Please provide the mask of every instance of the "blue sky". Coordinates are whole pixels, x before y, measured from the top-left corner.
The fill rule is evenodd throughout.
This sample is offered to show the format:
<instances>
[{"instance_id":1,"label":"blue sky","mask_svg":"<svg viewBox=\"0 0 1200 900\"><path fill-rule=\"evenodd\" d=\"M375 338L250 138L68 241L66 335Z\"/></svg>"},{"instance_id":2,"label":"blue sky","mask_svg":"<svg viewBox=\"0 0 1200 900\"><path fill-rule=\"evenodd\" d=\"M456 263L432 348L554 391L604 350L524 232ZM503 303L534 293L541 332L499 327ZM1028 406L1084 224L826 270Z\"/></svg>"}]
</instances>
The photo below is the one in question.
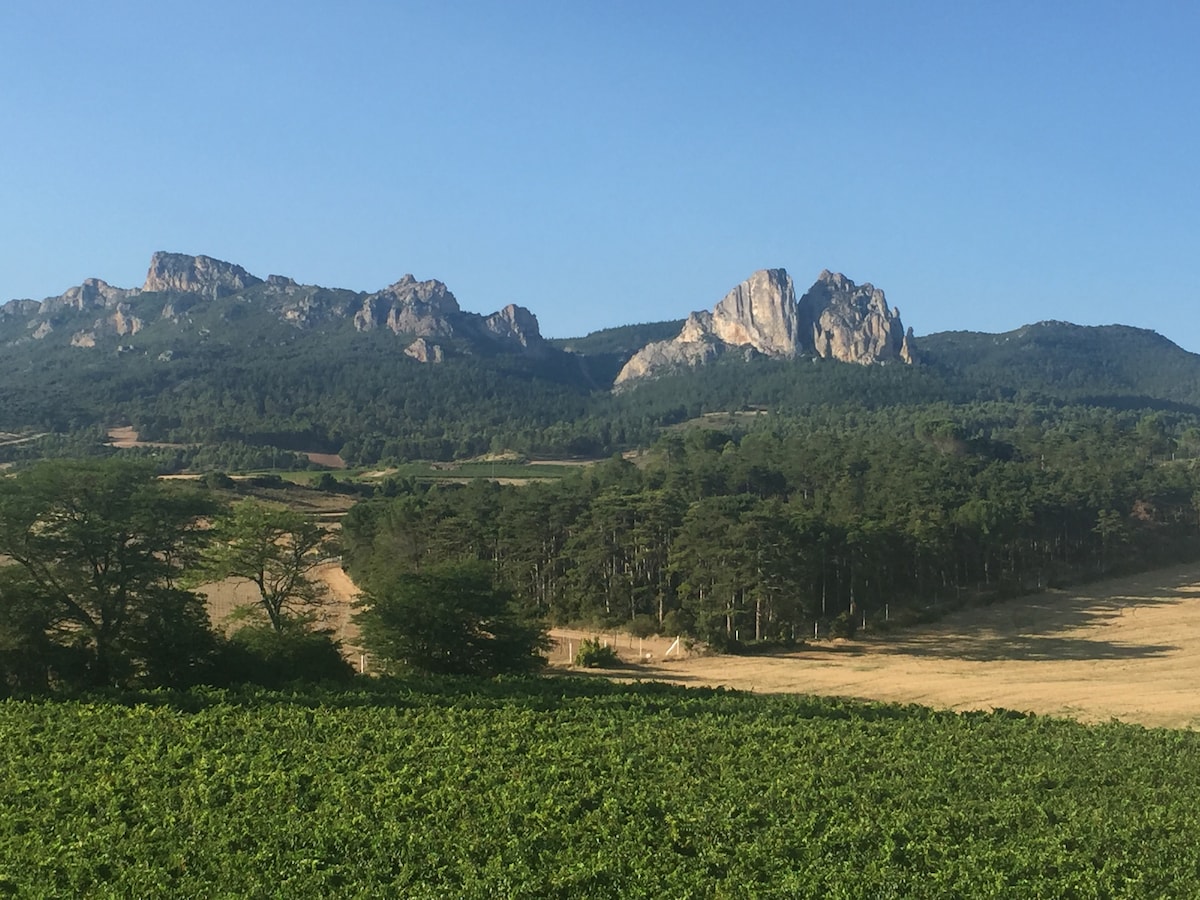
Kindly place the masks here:
<instances>
[{"instance_id":1,"label":"blue sky","mask_svg":"<svg viewBox=\"0 0 1200 900\"><path fill-rule=\"evenodd\" d=\"M374 291L409 273L446 282L465 308L486 313L512 301L532 308L549 336L569 336L612 325L679 317L713 303L756 268L786 266L801 291L826 267L881 287L918 334L951 329L1005 331L1039 319L1146 326L1200 352L1200 53L1200 6L1187 3L1035 2L573 2L81 2L8 0L0 12L0 299L54 295L92 275L121 286L139 286L154 250L207 254L309 283Z\"/></svg>"}]
</instances>

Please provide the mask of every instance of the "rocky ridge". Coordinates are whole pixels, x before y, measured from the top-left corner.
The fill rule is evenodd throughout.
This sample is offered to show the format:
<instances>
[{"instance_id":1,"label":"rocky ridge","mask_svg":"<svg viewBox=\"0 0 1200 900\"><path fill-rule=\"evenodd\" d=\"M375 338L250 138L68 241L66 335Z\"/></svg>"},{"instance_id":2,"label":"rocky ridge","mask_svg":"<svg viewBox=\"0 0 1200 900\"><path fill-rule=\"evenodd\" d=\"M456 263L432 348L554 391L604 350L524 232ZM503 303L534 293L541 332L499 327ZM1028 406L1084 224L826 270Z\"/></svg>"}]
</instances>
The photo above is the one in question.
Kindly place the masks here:
<instances>
[{"instance_id":1,"label":"rocky ridge","mask_svg":"<svg viewBox=\"0 0 1200 900\"><path fill-rule=\"evenodd\" d=\"M196 256L156 251L152 258L141 292L170 292L199 294L215 298L238 293L254 285L263 284L262 280L252 275L240 266L202 255Z\"/></svg>"},{"instance_id":2,"label":"rocky ridge","mask_svg":"<svg viewBox=\"0 0 1200 900\"><path fill-rule=\"evenodd\" d=\"M824 270L810 289L797 301L792 280L784 269L759 270L727 294L711 311L691 312L677 338L649 344L635 353L616 376L616 387L681 368L699 366L735 348L749 356L757 354L777 358L809 356L866 364L915 361L915 343L910 329L905 333L898 309L889 309L883 292L870 284L857 285L843 275Z\"/></svg>"},{"instance_id":3,"label":"rocky ridge","mask_svg":"<svg viewBox=\"0 0 1200 900\"><path fill-rule=\"evenodd\" d=\"M439 363L454 354L499 352L529 354L556 353L543 341L535 314L514 303L488 315L464 311L445 283L407 275L383 289L369 293L305 285L280 274L261 279L240 266L210 257L161 252L154 254L141 288L118 288L96 277L44 301L14 300L0 307L0 346L39 341L96 352L145 350L161 360L159 344L174 343L182 333L213 340L245 333L286 341L277 324L303 331L326 333L334 329L393 334L402 341L396 349L421 363ZM673 339L648 343L629 357L614 380L617 387L668 371L702 365L729 351L784 359L807 356L862 363L913 362L916 354L911 330L905 332L897 309L889 308L883 292L869 284L857 285L843 275L824 271L799 300L792 279L783 268L756 271L709 310L693 312Z\"/></svg>"},{"instance_id":4,"label":"rocky ridge","mask_svg":"<svg viewBox=\"0 0 1200 900\"><path fill-rule=\"evenodd\" d=\"M240 266L206 256L161 252L154 253L141 288L118 288L93 277L59 295L41 301L15 300L0 306L0 346L30 340L55 340L58 333L69 346L88 349L110 346L115 339L130 337L159 322L183 331L194 326L194 319L217 301L229 299L266 308L277 320L302 330L335 326L348 321L358 333L382 329L414 340L403 351L418 361L441 362L452 340L460 351L491 348L534 353L544 346L535 315L515 303L487 316L463 311L447 286L437 280L419 281L410 274L380 291L365 293L303 285L286 276L271 275L264 281Z\"/></svg>"}]
</instances>

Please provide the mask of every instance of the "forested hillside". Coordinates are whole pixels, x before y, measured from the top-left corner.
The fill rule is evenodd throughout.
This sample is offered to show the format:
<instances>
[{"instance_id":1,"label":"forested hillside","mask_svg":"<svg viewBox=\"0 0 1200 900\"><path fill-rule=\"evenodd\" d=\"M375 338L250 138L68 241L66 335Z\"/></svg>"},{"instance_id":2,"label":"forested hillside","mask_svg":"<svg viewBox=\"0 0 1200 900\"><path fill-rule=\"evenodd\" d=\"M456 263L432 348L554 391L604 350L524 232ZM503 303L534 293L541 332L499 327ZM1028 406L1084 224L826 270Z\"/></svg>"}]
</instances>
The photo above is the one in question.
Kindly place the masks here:
<instances>
[{"instance_id":1,"label":"forested hillside","mask_svg":"<svg viewBox=\"0 0 1200 900\"><path fill-rule=\"evenodd\" d=\"M374 294L322 288L275 276L264 281L229 263L177 254L155 254L143 289L119 289L94 279L46 302L15 301L0 308L0 430L18 436L49 432L37 447L0 446L0 461L64 452L101 452L96 431L112 425L131 425L144 440L225 448L219 453L190 451L184 465L233 467L258 456L253 448L338 453L350 464L419 459L448 460L504 450L535 456L599 456L650 445L668 427L706 413L762 408L778 419L807 418L827 411L1002 400L1035 405L1200 412L1200 359L1153 332L1119 326L1091 328L1047 321L995 336L953 331L915 339L915 366L889 361L863 366L807 355L773 359L743 346L697 366L659 367L613 394L614 378L639 349L679 334L680 320L620 326L569 340L545 341L530 311L511 305L488 316L464 312L443 283L405 278Z\"/></svg>"}]
</instances>

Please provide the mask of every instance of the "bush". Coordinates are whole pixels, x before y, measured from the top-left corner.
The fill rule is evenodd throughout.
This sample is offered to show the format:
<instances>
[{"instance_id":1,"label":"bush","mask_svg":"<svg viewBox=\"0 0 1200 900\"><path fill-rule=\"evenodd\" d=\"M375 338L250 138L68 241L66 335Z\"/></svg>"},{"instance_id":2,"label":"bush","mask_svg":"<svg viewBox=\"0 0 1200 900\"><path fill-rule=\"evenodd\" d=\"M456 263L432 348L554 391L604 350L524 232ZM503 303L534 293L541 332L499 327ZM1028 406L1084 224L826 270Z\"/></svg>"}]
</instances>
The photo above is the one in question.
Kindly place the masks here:
<instances>
[{"instance_id":1,"label":"bush","mask_svg":"<svg viewBox=\"0 0 1200 900\"><path fill-rule=\"evenodd\" d=\"M602 644L598 638L585 638L581 642L575 657L575 665L587 668L607 668L619 665L620 661L616 651L610 646Z\"/></svg>"},{"instance_id":2,"label":"bush","mask_svg":"<svg viewBox=\"0 0 1200 900\"><path fill-rule=\"evenodd\" d=\"M309 631L299 625L279 633L267 625L247 625L236 631L222 649L218 680L231 684L252 683L275 689L294 682L346 681L354 677L354 668L341 656L340 645L327 632Z\"/></svg>"},{"instance_id":3,"label":"bush","mask_svg":"<svg viewBox=\"0 0 1200 900\"><path fill-rule=\"evenodd\" d=\"M475 561L431 566L420 572L395 571L372 574L356 615L366 649L385 670L409 670L434 674L487 676L535 672L546 663L541 651L549 645L541 624L526 617L509 590L495 583L489 565Z\"/></svg>"},{"instance_id":4,"label":"bush","mask_svg":"<svg viewBox=\"0 0 1200 900\"><path fill-rule=\"evenodd\" d=\"M232 478L226 473L218 471L214 471L204 475L201 480L204 485L211 490L232 490L236 489L236 484Z\"/></svg>"},{"instance_id":5,"label":"bush","mask_svg":"<svg viewBox=\"0 0 1200 900\"><path fill-rule=\"evenodd\" d=\"M689 610L677 609L669 612L664 618L660 630L662 634L675 636L684 635L694 635L695 621Z\"/></svg>"},{"instance_id":6,"label":"bush","mask_svg":"<svg viewBox=\"0 0 1200 900\"><path fill-rule=\"evenodd\" d=\"M838 615L830 622L829 633L831 637L850 639L854 637L858 629L860 622L858 616L847 610Z\"/></svg>"},{"instance_id":7,"label":"bush","mask_svg":"<svg viewBox=\"0 0 1200 900\"><path fill-rule=\"evenodd\" d=\"M659 624L654 616L646 614L640 614L633 617L629 624L628 630L634 637L643 638L650 637L657 634L659 630Z\"/></svg>"}]
</instances>

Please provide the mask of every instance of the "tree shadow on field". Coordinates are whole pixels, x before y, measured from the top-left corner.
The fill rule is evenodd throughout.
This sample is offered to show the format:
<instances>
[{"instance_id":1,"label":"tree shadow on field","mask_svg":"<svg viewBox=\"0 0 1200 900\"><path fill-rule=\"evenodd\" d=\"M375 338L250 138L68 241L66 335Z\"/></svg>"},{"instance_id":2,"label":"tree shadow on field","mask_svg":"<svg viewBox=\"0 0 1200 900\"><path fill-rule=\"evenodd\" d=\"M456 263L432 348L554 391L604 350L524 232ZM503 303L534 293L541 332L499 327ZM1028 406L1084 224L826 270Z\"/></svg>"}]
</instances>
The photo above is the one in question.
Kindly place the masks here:
<instances>
[{"instance_id":1,"label":"tree shadow on field","mask_svg":"<svg viewBox=\"0 0 1200 900\"><path fill-rule=\"evenodd\" d=\"M1185 605L1200 601L1200 570L1195 565L1063 590L1048 590L1036 595L954 613L932 626L918 631L866 638L862 647L876 653L976 661L1101 660L1130 660L1160 657L1180 649L1178 645L1163 643L1136 643L1104 638L1104 628L1135 623L1139 610Z\"/></svg>"},{"instance_id":2,"label":"tree shadow on field","mask_svg":"<svg viewBox=\"0 0 1200 900\"><path fill-rule=\"evenodd\" d=\"M1073 638L985 633L971 636L962 636L940 640L902 642L881 648L884 653L909 656L967 660L980 662L1003 661L1072 660L1076 661L1127 660L1161 657L1180 648L1174 645L1160 644L1146 645Z\"/></svg>"}]
</instances>

